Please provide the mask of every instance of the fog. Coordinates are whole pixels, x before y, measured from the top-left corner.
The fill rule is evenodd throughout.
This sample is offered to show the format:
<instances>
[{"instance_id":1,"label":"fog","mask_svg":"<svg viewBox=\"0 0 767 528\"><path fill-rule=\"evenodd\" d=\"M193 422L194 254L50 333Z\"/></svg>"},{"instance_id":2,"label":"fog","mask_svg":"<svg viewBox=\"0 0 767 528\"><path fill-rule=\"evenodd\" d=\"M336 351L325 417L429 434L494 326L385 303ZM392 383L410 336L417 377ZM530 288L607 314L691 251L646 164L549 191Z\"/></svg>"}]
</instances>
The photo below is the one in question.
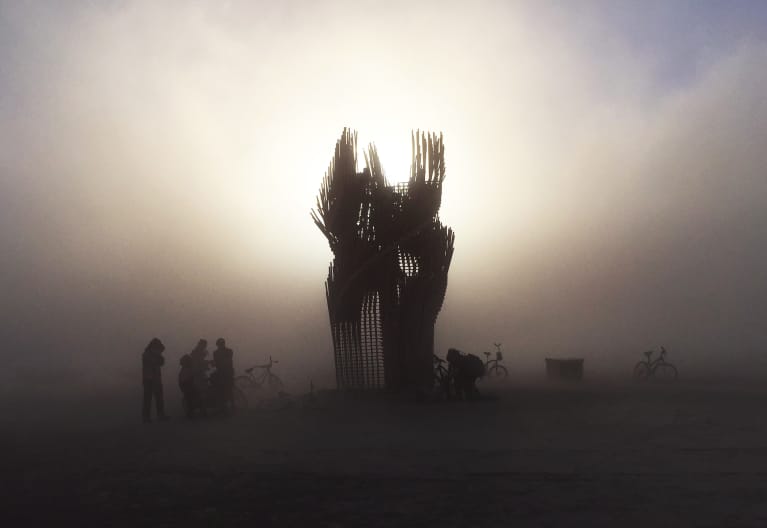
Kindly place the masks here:
<instances>
[{"instance_id":1,"label":"fog","mask_svg":"<svg viewBox=\"0 0 767 528\"><path fill-rule=\"evenodd\" d=\"M331 253L308 215L338 137L345 126L360 130L360 143L375 141L390 180L406 175L411 128L444 132L447 170L441 219L456 231L456 247L445 304L436 327L438 354L452 346L477 354L502 341L511 373L542 370L544 356L585 356L588 372L628 372L643 350L665 345L683 375L747 376L767 371L765 320L767 316L767 149L767 54L761 5L744 3L724 14L707 4L698 12L653 2L647 10L621 3L418 3L165 3L140 2L0 3L0 335L5 376L10 382L77 383L134 383L143 346L155 334L164 340L171 366L201 338L227 337L239 368L275 355L285 380L302 389L311 377L332 385L332 353L323 286Z\"/></svg>"}]
</instances>

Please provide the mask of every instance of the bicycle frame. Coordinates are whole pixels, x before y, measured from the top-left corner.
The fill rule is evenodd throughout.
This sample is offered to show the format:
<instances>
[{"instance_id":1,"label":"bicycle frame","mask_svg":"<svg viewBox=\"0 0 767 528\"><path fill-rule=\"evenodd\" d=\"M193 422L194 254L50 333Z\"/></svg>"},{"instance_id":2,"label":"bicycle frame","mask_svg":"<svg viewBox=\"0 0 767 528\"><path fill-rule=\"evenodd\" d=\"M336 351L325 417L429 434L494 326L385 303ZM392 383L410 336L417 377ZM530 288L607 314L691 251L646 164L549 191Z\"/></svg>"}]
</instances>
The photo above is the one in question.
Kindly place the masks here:
<instances>
[{"instance_id":1,"label":"bicycle frame","mask_svg":"<svg viewBox=\"0 0 767 528\"><path fill-rule=\"evenodd\" d=\"M259 366L260 370L260 374L257 376L251 371L248 375L252 380L256 384L260 386L265 382L268 377L270 371L270 367Z\"/></svg>"},{"instance_id":2,"label":"bicycle frame","mask_svg":"<svg viewBox=\"0 0 767 528\"><path fill-rule=\"evenodd\" d=\"M501 349L501 343L494 343L496 350L494 359L490 359L491 353L489 352L483 352L487 359L484 364L485 366L485 370L488 371L492 368L499 366L502 361L503 361Z\"/></svg>"},{"instance_id":3,"label":"bicycle frame","mask_svg":"<svg viewBox=\"0 0 767 528\"><path fill-rule=\"evenodd\" d=\"M499 365L501 360L495 359L491 360L489 360L486 364L487 367L491 367L497 365Z\"/></svg>"},{"instance_id":4,"label":"bicycle frame","mask_svg":"<svg viewBox=\"0 0 767 528\"><path fill-rule=\"evenodd\" d=\"M654 360L650 360L651 356L647 356L647 360L641 362L646 364L649 370L653 371L659 366L667 363L665 360L665 351L662 351L659 356L659 357Z\"/></svg>"},{"instance_id":5,"label":"bicycle frame","mask_svg":"<svg viewBox=\"0 0 767 528\"><path fill-rule=\"evenodd\" d=\"M269 359L269 363L261 365L256 365L250 368L245 370L245 372L249 379L257 386L261 386L270 378L271 374L271 369L274 363L275 365L279 361L274 361L270 355ZM260 369L260 374L254 374L254 369Z\"/></svg>"},{"instance_id":6,"label":"bicycle frame","mask_svg":"<svg viewBox=\"0 0 767 528\"><path fill-rule=\"evenodd\" d=\"M664 347L661 347L659 355L656 359L652 359L653 350L644 351L645 359L638 362L634 368L633 373L633 378L639 380L654 377L660 373L660 377L664 379L671 379L676 380L678 376L678 371L675 365L665 360L667 352Z\"/></svg>"}]
</instances>

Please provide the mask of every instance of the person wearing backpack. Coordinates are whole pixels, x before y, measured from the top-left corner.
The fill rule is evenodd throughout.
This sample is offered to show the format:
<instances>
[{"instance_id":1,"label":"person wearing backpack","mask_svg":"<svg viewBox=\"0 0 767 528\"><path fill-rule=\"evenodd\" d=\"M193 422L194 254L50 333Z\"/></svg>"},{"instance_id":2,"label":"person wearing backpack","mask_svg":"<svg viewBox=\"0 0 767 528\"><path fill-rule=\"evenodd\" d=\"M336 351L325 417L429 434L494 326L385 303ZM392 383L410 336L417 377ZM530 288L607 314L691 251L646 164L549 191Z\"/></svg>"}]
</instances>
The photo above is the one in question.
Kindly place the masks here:
<instances>
[{"instance_id":1,"label":"person wearing backpack","mask_svg":"<svg viewBox=\"0 0 767 528\"><path fill-rule=\"evenodd\" d=\"M456 349L452 348L448 350L446 358L449 366L448 371L450 383L453 385L457 399L474 400L479 399L479 392L476 386L476 380L484 374L484 365L480 358L472 354L464 354Z\"/></svg>"}]
</instances>

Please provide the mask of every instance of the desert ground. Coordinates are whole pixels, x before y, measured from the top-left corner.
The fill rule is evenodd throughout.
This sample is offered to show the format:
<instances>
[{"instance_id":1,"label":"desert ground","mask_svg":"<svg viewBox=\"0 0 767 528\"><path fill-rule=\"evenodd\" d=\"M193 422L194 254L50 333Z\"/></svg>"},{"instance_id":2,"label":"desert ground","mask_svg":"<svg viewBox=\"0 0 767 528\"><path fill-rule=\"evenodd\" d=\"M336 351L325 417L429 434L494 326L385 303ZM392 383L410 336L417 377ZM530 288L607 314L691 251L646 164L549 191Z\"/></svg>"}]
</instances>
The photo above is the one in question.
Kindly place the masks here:
<instances>
[{"instance_id":1,"label":"desert ground","mask_svg":"<svg viewBox=\"0 0 767 528\"><path fill-rule=\"evenodd\" d=\"M170 422L145 425L139 421L140 388L128 392L83 394L77 397L26 397L24 409L7 405L2 435L3 515L13 526L78 525L83 526L512 526L767 526L767 388L754 384L681 382L671 385L596 382L527 384L513 381L480 387L496 399L480 402L414 402L392 397L344 397L332 392L320 392L312 403L298 399L283 407L252 409L224 419L186 420L169 394Z\"/></svg>"}]
</instances>

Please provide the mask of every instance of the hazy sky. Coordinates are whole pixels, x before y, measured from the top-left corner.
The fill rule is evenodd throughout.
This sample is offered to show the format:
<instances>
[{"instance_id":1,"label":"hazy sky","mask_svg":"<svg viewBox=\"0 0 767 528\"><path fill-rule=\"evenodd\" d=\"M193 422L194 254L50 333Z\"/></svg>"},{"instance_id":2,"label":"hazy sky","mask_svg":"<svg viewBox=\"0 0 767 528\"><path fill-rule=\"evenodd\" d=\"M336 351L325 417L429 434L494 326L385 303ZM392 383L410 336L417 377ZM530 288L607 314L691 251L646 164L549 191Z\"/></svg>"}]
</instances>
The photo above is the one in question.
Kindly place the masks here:
<instances>
[{"instance_id":1,"label":"hazy sky","mask_svg":"<svg viewBox=\"0 0 767 528\"><path fill-rule=\"evenodd\" d=\"M406 177L412 128L444 132L447 170L441 220L456 231L456 248L445 305L436 328L439 353L451 345L477 353L502 340L511 368L541 364L546 355L583 355L594 368L629 369L642 350L664 344L686 372L732 360L742 369L767 371L767 5L763 2L313 2L0 2L0 333L7 372L25 375L43 367L60 372L134 372L142 346L155 334L166 340L173 363L201 337L227 337L244 365L273 353L287 372L310 366L330 372L332 359L323 286L331 253L308 215L338 137L345 126L359 129L361 144L375 140L390 181Z\"/></svg>"}]
</instances>

